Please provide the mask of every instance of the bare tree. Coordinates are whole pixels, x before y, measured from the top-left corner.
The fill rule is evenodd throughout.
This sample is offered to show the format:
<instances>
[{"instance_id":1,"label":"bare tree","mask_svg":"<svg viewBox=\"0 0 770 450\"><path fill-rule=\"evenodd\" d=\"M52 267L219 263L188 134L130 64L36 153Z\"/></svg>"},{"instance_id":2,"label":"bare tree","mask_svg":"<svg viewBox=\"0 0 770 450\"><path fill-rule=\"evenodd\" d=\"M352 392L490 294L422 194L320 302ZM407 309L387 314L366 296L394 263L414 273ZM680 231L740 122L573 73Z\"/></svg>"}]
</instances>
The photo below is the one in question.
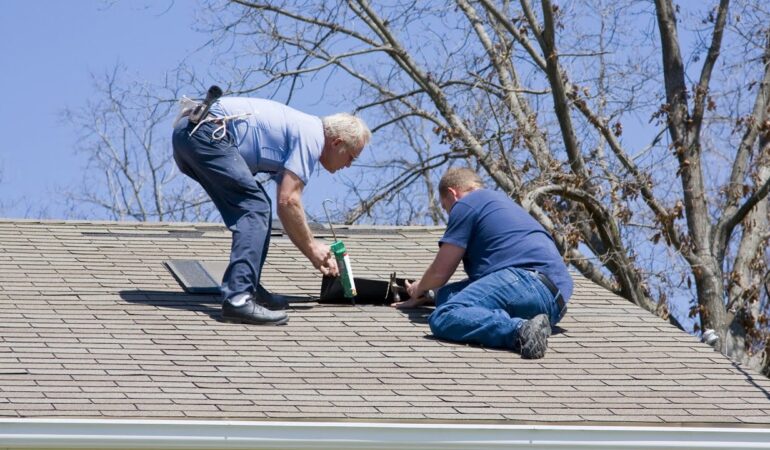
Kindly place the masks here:
<instances>
[{"instance_id":1,"label":"bare tree","mask_svg":"<svg viewBox=\"0 0 770 450\"><path fill-rule=\"evenodd\" d=\"M215 210L204 192L178 172L172 158L170 142L172 114L176 114L175 101L177 94L173 86L180 85L176 79L166 80L166 85L158 87L143 83L126 81L125 69L117 65L113 70L101 77L94 77L94 97L87 105L78 110L65 110L64 120L82 131L76 148L87 155L88 163L80 191L67 193L69 201L80 206L76 210L83 212L85 204L95 208L95 215L103 217L105 213L114 220L165 221L206 221L215 217Z\"/></svg>"},{"instance_id":2,"label":"bare tree","mask_svg":"<svg viewBox=\"0 0 770 450\"><path fill-rule=\"evenodd\" d=\"M706 134L702 129L709 124L705 117L708 107L717 108L712 98L712 75L719 57L728 17L729 1L723 0L708 19L713 25L713 31L699 75L692 88L688 89L677 31L676 9L670 1L656 1L656 9L661 37L666 98L664 106L668 133L671 139L671 148L677 159L687 233L679 242L679 250L692 269L697 295L697 313L704 328L715 329L722 340L721 351L744 360L751 354L752 341L748 338L754 333L758 310L753 306L759 303L756 260L764 256L761 251L767 242L767 196L770 185L767 139L770 124L768 113L770 105L770 35L767 30L755 29L764 42L760 68L762 73L754 101L731 165L729 182L724 186L725 198L721 205L720 217L711 217L704 167L703 140ZM738 227L742 231L733 261L726 261L728 246L738 233ZM755 163L752 168L748 163L753 159ZM732 272L724 271L731 264Z\"/></svg>"},{"instance_id":3,"label":"bare tree","mask_svg":"<svg viewBox=\"0 0 770 450\"><path fill-rule=\"evenodd\" d=\"M217 67L231 67L232 92L278 97L288 102L312 90L339 94L340 103L352 104L378 129L377 153L390 155L364 163L366 174L350 185L358 203L350 205L348 220L406 220L435 223L440 216L416 203L435 205L431 190L441 167L459 159L483 172L490 183L522 203L554 236L566 259L587 278L666 318L673 309L694 333L710 328L719 336L718 349L736 360L767 369L767 299L762 287L767 265L769 169L768 144L770 79L768 26L770 14L759 0L676 6L669 0L647 2L586 0L556 5L549 0L531 1L456 0L450 3L403 0L376 5L364 0L308 1L299 4L278 0L211 1L208 28L215 33L212 45L226 45ZM680 35L694 42L683 52ZM421 129L435 133L429 140Z\"/></svg>"}]
</instances>

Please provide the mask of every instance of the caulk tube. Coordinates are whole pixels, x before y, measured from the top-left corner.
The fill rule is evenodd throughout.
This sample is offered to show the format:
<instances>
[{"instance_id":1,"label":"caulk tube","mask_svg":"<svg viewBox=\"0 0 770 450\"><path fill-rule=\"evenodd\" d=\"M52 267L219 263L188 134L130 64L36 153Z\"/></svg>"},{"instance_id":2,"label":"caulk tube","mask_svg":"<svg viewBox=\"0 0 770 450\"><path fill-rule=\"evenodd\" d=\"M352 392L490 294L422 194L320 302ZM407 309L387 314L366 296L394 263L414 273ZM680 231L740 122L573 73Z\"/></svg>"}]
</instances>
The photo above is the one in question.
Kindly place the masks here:
<instances>
[{"instance_id":1,"label":"caulk tube","mask_svg":"<svg viewBox=\"0 0 770 450\"><path fill-rule=\"evenodd\" d=\"M336 241L329 247L334 255L340 272L340 276L344 292L345 297L350 298L354 298L357 294L349 256L347 253L344 243L341 241Z\"/></svg>"}]
</instances>

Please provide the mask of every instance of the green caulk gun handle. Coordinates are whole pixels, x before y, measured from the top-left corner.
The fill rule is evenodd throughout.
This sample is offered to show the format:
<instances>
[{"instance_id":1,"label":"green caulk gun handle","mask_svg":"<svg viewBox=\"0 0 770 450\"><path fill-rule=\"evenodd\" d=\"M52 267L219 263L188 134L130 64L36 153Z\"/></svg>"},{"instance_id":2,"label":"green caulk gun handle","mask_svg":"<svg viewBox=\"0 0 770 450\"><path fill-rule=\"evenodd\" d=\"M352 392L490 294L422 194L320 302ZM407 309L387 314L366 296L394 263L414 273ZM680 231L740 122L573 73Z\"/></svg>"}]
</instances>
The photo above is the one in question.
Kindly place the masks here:
<instances>
[{"instance_id":1,"label":"green caulk gun handle","mask_svg":"<svg viewBox=\"0 0 770 450\"><path fill-rule=\"evenodd\" d=\"M335 257L339 269L341 282L344 290L345 297L353 299L357 294L349 257L345 246L342 241L335 241L330 247L331 250Z\"/></svg>"},{"instance_id":2,"label":"green caulk gun handle","mask_svg":"<svg viewBox=\"0 0 770 450\"><path fill-rule=\"evenodd\" d=\"M357 294L349 257L347 251L343 242L337 239L336 235L333 228L330 217L326 208L326 203L332 200L327 199L322 202L322 206L326 214L328 223L335 241L330 247L331 252L334 254L340 274L341 283L343 287L345 297L351 298L352 304L355 305L355 297Z\"/></svg>"}]
</instances>

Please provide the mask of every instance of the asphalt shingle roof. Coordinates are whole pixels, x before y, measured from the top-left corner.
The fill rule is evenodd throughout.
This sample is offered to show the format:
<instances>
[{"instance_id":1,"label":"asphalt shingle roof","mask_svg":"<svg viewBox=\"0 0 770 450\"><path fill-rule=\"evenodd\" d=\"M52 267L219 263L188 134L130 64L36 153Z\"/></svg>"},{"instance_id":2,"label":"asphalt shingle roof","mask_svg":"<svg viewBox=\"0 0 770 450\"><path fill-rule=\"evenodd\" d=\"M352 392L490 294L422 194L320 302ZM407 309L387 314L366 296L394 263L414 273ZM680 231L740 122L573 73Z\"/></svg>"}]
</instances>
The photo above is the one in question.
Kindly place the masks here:
<instances>
[{"instance_id":1,"label":"asphalt shingle roof","mask_svg":"<svg viewBox=\"0 0 770 450\"><path fill-rule=\"evenodd\" d=\"M185 294L162 262L171 259L228 260L229 232L222 226L207 224L161 224L0 220L0 417L47 418L307 419L441 421L472 421L518 423L767 425L770 421L770 381L754 371L736 365L698 340L576 275L576 293L545 358L528 361L511 352L432 340L426 320L430 310L399 311L389 307L305 304L292 308L288 326L261 327L220 322L217 297ZM386 278L394 270L401 276L418 277L434 255L440 228L380 228L339 229L352 257L356 277ZM268 288L280 293L318 296L320 276L286 238L274 237L262 280Z\"/></svg>"}]
</instances>

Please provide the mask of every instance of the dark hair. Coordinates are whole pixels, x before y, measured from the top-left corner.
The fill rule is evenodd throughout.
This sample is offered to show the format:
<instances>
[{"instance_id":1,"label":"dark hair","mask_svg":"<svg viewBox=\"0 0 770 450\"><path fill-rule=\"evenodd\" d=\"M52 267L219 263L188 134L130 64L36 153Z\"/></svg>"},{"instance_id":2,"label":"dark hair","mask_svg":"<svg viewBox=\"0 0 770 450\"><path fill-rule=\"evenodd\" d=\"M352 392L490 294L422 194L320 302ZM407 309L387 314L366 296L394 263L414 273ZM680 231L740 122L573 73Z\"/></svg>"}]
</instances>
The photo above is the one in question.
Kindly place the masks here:
<instances>
[{"instance_id":1,"label":"dark hair","mask_svg":"<svg viewBox=\"0 0 770 450\"><path fill-rule=\"evenodd\" d=\"M462 191L469 191L481 188L483 188L483 182L476 172L468 168L450 168L442 177L439 184L439 193L444 196L448 191L448 187Z\"/></svg>"}]
</instances>

